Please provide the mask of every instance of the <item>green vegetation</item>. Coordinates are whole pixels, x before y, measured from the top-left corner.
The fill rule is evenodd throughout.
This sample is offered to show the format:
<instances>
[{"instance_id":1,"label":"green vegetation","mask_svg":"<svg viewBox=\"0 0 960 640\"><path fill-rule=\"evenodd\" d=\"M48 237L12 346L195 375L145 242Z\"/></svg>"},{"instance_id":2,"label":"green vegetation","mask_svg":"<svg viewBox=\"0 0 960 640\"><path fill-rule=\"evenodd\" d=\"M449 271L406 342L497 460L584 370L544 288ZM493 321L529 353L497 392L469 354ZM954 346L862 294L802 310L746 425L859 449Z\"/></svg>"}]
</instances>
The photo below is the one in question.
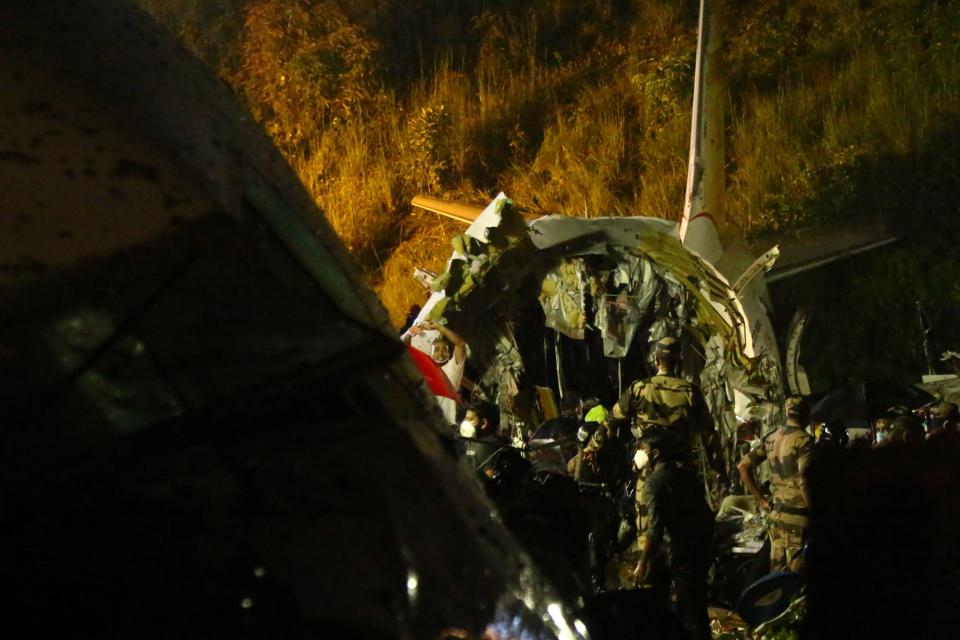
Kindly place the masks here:
<instances>
[{"instance_id":1,"label":"green vegetation","mask_svg":"<svg viewBox=\"0 0 960 640\"><path fill-rule=\"evenodd\" d=\"M678 219L685 184L697 3L692 0L255 0L139 1L173 28L237 90L291 162L398 322L423 295L410 276L414 266L441 270L456 226L410 208L409 200L418 193L485 203L501 190L530 212L588 216L645 215ZM924 300L945 346L960 347L960 328L950 321L960 307L957 195L960 190L960 0L744 0L727 3L728 139L727 143L729 234L754 235L865 215L887 215L904 238L897 247L790 283L790 292L773 291L786 311L797 301L815 304L817 313L805 351L813 380L825 384L854 374L909 378L919 373L913 301Z\"/></svg>"}]
</instances>

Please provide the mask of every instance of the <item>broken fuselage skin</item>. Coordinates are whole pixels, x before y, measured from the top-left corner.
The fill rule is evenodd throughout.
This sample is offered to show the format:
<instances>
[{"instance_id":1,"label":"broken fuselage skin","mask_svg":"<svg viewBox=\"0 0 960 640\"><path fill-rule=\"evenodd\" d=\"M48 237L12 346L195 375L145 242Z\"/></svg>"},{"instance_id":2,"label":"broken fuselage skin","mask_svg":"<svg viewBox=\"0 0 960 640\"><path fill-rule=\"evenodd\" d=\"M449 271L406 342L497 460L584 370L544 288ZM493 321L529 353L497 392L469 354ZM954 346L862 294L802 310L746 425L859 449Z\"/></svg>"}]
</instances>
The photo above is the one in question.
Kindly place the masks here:
<instances>
[{"instance_id":1,"label":"broken fuselage skin","mask_svg":"<svg viewBox=\"0 0 960 640\"><path fill-rule=\"evenodd\" d=\"M686 374L697 378L733 457L736 421L732 399L734 389L763 407L779 386L778 370L753 355L751 338L740 303L727 281L709 263L680 244L675 223L655 218L576 218L550 215L527 223L501 193L453 243L457 248L446 269L434 282L434 292L421 311L421 319L444 319L471 343L474 371L487 397L498 401L508 421L536 427L524 398L531 386L550 386L559 397L572 392L611 403L630 382L651 372L652 358L650 345L664 335L683 335L687 343ZM443 203L432 202L433 209L442 209Z\"/></svg>"}]
</instances>

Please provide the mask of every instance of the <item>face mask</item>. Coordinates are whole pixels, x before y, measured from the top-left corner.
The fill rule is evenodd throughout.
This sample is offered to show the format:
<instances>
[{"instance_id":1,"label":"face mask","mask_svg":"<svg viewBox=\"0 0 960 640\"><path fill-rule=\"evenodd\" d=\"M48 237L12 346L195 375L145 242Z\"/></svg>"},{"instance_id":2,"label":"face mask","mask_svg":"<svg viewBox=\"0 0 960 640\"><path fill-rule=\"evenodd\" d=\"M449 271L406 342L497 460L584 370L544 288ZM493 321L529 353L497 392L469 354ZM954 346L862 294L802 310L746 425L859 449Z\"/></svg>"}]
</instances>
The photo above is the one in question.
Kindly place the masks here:
<instances>
[{"instance_id":1,"label":"face mask","mask_svg":"<svg viewBox=\"0 0 960 640\"><path fill-rule=\"evenodd\" d=\"M888 432L883 431L885 432L877 432L876 435L876 443L879 444L883 443L887 438L888 436Z\"/></svg>"},{"instance_id":2,"label":"face mask","mask_svg":"<svg viewBox=\"0 0 960 640\"><path fill-rule=\"evenodd\" d=\"M649 461L649 457L647 453L642 449L638 449L635 454L634 459L634 463L638 471L643 469L647 465Z\"/></svg>"},{"instance_id":3,"label":"face mask","mask_svg":"<svg viewBox=\"0 0 960 640\"><path fill-rule=\"evenodd\" d=\"M468 420L465 420L460 423L459 433L461 437L468 438L474 438L476 434L476 428L474 424Z\"/></svg>"}]
</instances>

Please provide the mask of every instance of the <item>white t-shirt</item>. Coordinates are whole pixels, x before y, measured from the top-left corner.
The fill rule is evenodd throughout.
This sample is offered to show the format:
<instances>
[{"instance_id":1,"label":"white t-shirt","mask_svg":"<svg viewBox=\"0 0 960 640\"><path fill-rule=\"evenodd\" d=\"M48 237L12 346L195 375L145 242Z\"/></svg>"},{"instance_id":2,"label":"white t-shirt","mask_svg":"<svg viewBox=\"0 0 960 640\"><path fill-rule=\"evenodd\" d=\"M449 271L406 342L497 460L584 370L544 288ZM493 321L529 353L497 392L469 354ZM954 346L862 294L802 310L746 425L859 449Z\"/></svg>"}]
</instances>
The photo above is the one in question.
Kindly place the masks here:
<instances>
[{"instance_id":1,"label":"white t-shirt","mask_svg":"<svg viewBox=\"0 0 960 640\"><path fill-rule=\"evenodd\" d=\"M458 389L463 377L466 361L469 356L469 350L466 348L463 360L459 364L455 362L456 358L452 356L442 365L441 369L450 382L454 389Z\"/></svg>"},{"instance_id":2,"label":"white t-shirt","mask_svg":"<svg viewBox=\"0 0 960 640\"><path fill-rule=\"evenodd\" d=\"M450 382L454 390L458 390L463 377L466 362L470 355L469 346L465 346L465 352L463 360L457 363L455 356L451 356L441 367L441 369ZM450 425L456 425L456 416L457 404L454 399L442 396L435 396L446 421Z\"/></svg>"}]
</instances>

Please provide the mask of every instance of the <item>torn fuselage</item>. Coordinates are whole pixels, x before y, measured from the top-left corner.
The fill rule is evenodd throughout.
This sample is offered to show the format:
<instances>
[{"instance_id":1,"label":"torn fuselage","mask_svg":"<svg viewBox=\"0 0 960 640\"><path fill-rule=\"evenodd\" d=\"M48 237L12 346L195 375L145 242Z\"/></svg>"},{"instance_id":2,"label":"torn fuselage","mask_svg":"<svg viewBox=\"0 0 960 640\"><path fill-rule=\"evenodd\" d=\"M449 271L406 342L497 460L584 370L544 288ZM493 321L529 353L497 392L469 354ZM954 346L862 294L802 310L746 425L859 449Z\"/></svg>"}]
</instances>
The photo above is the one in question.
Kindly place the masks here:
<instances>
[{"instance_id":1,"label":"torn fuselage","mask_svg":"<svg viewBox=\"0 0 960 640\"><path fill-rule=\"evenodd\" d=\"M732 453L736 421L734 393L749 399L756 417L769 419L775 412L770 408L780 393L779 365L775 358L755 352L741 303L728 282L712 265L681 245L674 222L653 218L583 218L548 216L527 222L501 193L454 242L456 249L445 272L434 281L432 296L421 312L421 319L445 319L470 342L474 354L472 366L486 397L497 401L508 420L531 425L530 409L524 399L532 386L550 386L559 397L574 393L582 397L595 396L609 406L629 383L651 373L651 345L665 335L683 336L687 346L683 372L699 382Z\"/></svg>"}]
</instances>

